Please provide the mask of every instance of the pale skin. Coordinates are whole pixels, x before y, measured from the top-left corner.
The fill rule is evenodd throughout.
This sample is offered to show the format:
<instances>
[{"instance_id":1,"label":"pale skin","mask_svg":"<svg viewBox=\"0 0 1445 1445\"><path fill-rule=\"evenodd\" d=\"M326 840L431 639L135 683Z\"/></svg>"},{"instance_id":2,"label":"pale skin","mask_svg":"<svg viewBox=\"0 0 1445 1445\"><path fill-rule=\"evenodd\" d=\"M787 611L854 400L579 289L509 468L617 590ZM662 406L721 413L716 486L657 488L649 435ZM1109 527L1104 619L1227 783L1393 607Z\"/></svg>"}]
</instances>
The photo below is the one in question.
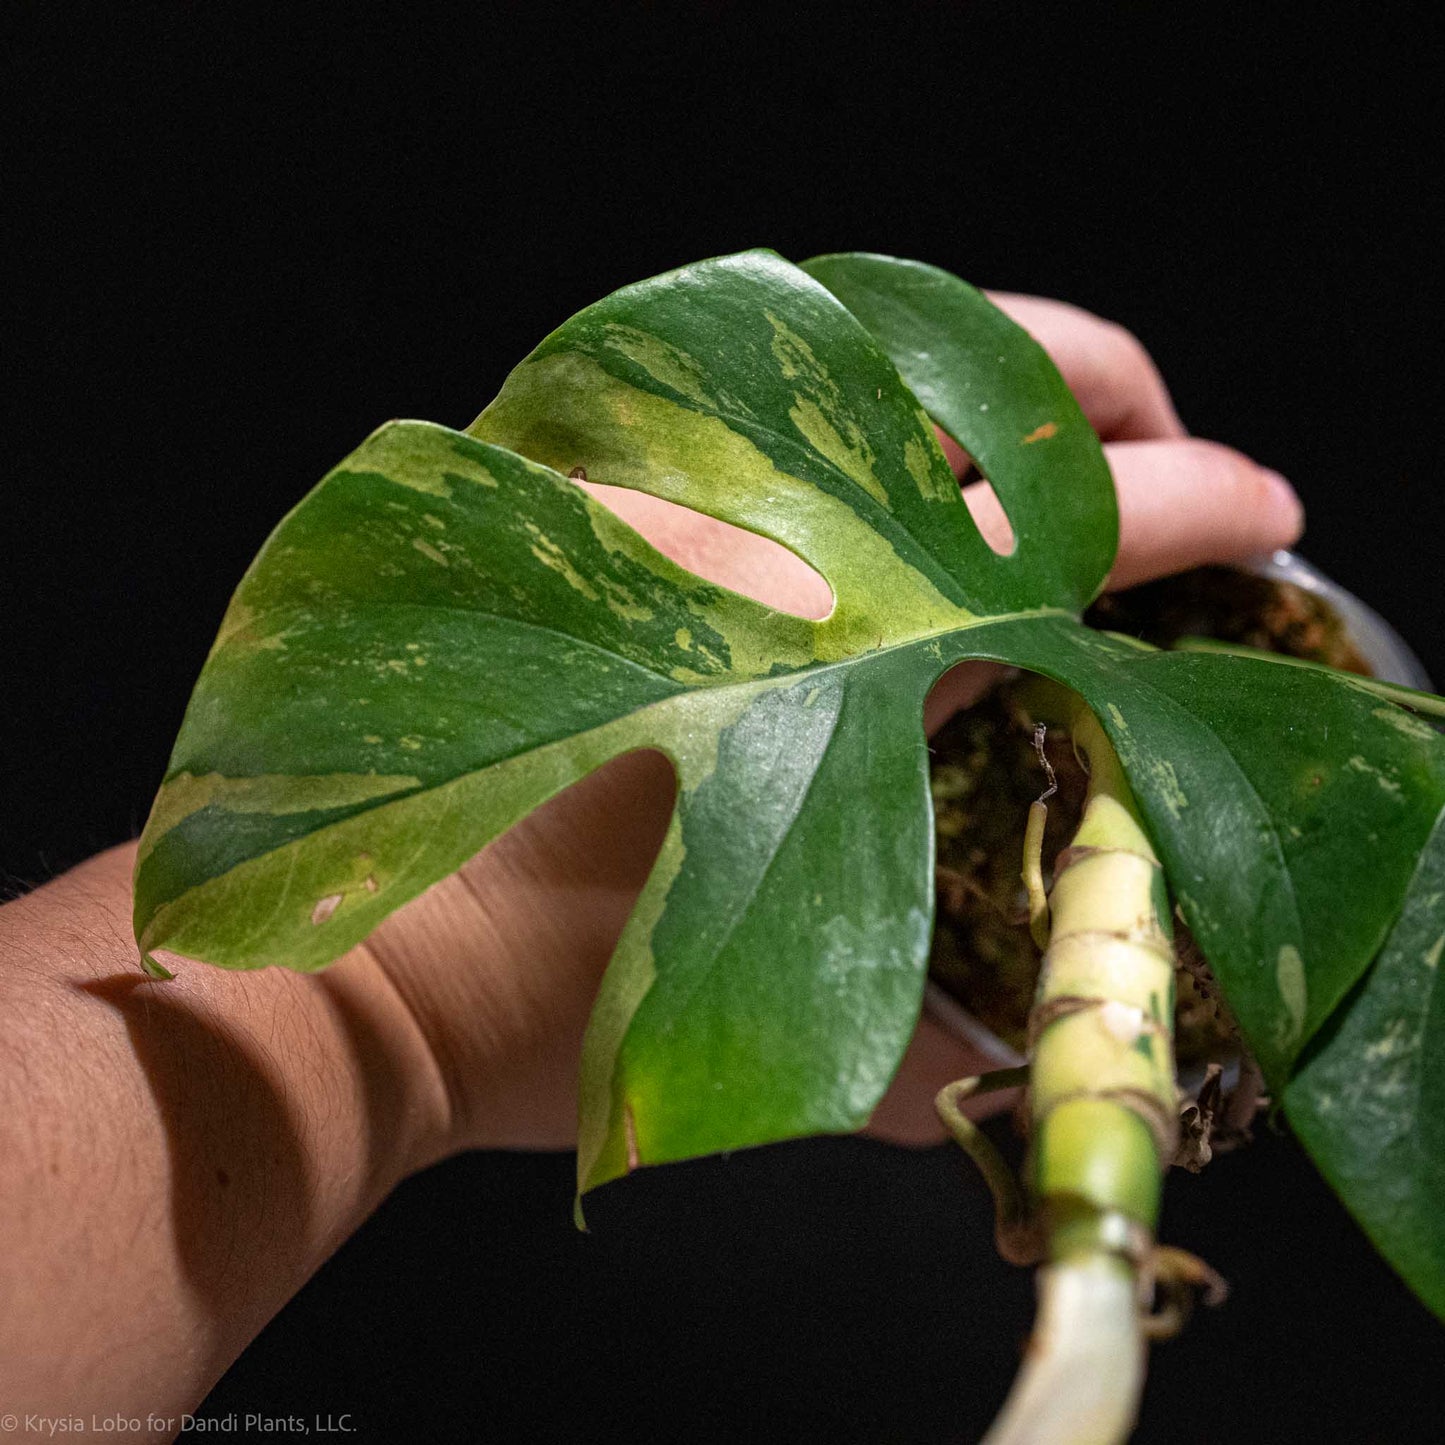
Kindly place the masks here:
<instances>
[{"instance_id":1,"label":"pale skin","mask_svg":"<svg viewBox=\"0 0 1445 1445\"><path fill-rule=\"evenodd\" d=\"M409 906L324 974L301 977L276 968L241 975L178 960L173 983L150 982L139 971L129 923L133 843L111 849L0 910L0 1151L0 1219L0 1412L156 1417L138 1439L168 1439L245 1345L404 1176L465 1148L564 1149L574 1143L579 1044L602 971L662 836L672 804L672 776L659 754L621 758L551 802ZM1120 494L1121 553L1110 585L1125 585L1209 561L1230 561L1294 542L1303 516L1289 484L1226 446L1187 437L1148 353L1122 329L1058 302L1002 294L993 298L1049 348L1104 441ZM830 603L822 580L784 549L654 499L589 483L592 490L678 562L780 608L818 617ZM870 1129L899 1143L926 1144L943 1137L930 1101L944 1082L979 1071L982 1063L926 1017ZM966 664L939 683L925 713L933 728L989 684L988 667ZM964 493L995 545L1007 528L991 492L975 483ZM967 458L945 444L966 484Z\"/></svg>"}]
</instances>

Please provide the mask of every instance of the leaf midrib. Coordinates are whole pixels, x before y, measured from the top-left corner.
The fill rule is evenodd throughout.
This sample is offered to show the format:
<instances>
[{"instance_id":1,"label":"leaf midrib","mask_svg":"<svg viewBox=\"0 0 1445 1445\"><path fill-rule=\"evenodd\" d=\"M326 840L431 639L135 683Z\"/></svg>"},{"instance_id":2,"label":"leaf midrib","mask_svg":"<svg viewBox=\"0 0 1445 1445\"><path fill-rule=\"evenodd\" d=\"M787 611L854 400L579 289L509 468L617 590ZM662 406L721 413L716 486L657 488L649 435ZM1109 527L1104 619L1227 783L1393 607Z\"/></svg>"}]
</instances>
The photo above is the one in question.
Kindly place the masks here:
<instances>
[{"instance_id":1,"label":"leaf midrib","mask_svg":"<svg viewBox=\"0 0 1445 1445\"><path fill-rule=\"evenodd\" d=\"M378 798L373 806L360 808L346 819L287 842L280 846L238 861L224 872L207 879L197 887L204 888L228 876L237 869L291 848L300 848L357 817L403 803L410 803L439 789L456 785L466 779L478 777L495 768L546 748L585 738L601 729L614 726L625 720L638 718L653 709L673 705L681 698L726 687L779 687L795 683L804 678L825 674L837 669L851 668L866 662L871 662L900 651L919 648L941 637L1034 619L1064 618L1074 620L1073 614L1058 608L1044 608L972 620L960 626L934 630L916 637L841 659L810 664L792 671L769 676L724 678L715 683L694 686L678 685L676 691L576 733L571 733L523 748L491 760L481 767L461 772L437 782L409 790L404 795ZM478 613L473 608L441 608L471 615L500 615ZM381 603L376 605L399 607L430 606L425 604ZM639 748L651 746L667 751L658 744L640 743ZM921 729L924 697L919 698ZM624 747L611 756L615 758L630 749ZM570 641L578 641L567 633L558 633ZM608 656L615 656L605 649L598 649ZM573 781L580 782L585 773Z\"/></svg>"},{"instance_id":2,"label":"leaf midrib","mask_svg":"<svg viewBox=\"0 0 1445 1445\"><path fill-rule=\"evenodd\" d=\"M1145 676L1142 684L1165 708L1185 717L1206 730L1218 742L1217 753L1227 760L1228 767L1242 783L1264 823L1270 847L1284 882L1284 891L1295 936L1304 944L1305 938L1298 896L1293 875L1287 861L1278 828L1266 802L1230 750L1210 726ZM1147 667L1150 657L1164 654L1120 658L1121 666L1132 675L1137 668ZM1291 1050L1291 1067L1318 1027L1318 1023L1312 1030L1295 1041ZM1331 1014L1339 1002L1338 997L1331 1005Z\"/></svg>"},{"instance_id":3,"label":"leaf midrib","mask_svg":"<svg viewBox=\"0 0 1445 1445\"><path fill-rule=\"evenodd\" d=\"M674 686L678 693L742 685L788 677L800 677L877 658L933 640L975 630L1034 619L1043 620L1055 618L1077 621L1077 613L1053 605L989 615L976 615L965 621L920 632L883 646L829 660L814 660L783 673L751 675L724 673L712 679L686 683L606 647L547 624L530 622L499 612L450 604L414 603L378 600L359 605L357 611L375 608L457 613L471 617L493 620L548 633L593 650ZM788 617L808 625L814 641L835 613L818 620L772 608L742 593L733 593L716 583L720 591L766 610L770 617ZM309 610L302 603L256 614L257 620L269 620L293 612ZM271 631L267 637L281 637L281 632ZM222 644L221 652L230 644Z\"/></svg>"},{"instance_id":4,"label":"leaf midrib","mask_svg":"<svg viewBox=\"0 0 1445 1445\"><path fill-rule=\"evenodd\" d=\"M786 824L777 835L777 845L772 848L764 865L755 872L753 880L745 895L729 908L728 922L717 946L711 949L709 956L677 1003L674 1013L684 1011L688 1002L710 978L726 945L748 913L761 887L775 865L811 795L817 780L834 742L846 702L846 695L840 702L838 710L829 729L827 741L817 756L817 764L809 773L806 784L798 793L796 806L791 809Z\"/></svg>"}]
</instances>

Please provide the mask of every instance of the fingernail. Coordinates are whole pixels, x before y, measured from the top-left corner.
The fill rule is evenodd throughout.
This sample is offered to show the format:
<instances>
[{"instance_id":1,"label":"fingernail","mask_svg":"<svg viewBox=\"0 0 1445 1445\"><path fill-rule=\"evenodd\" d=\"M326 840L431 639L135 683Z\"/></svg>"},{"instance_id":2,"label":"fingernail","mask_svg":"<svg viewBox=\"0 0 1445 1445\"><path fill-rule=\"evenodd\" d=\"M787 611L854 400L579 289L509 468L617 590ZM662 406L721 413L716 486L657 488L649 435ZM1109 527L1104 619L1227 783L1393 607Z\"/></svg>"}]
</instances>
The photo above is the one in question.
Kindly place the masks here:
<instances>
[{"instance_id":1,"label":"fingernail","mask_svg":"<svg viewBox=\"0 0 1445 1445\"><path fill-rule=\"evenodd\" d=\"M1304 516L1303 504L1294 488L1283 475L1271 469L1265 468L1263 472L1281 515L1288 517L1297 534L1302 529Z\"/></svg>"}]
</instances>

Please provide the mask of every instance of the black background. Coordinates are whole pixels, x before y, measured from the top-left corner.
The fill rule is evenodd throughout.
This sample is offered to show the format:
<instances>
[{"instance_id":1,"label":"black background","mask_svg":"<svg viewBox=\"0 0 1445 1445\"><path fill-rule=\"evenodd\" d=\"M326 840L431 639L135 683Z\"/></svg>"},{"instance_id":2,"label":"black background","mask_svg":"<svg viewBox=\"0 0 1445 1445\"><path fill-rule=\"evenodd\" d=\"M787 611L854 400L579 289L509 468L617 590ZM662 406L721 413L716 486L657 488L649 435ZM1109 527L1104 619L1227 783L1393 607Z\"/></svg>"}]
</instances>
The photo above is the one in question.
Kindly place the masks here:
<instances>
[{"instance_id":1,"label":"black background","mask_svg":"<svg viewBox=\"0 0 1445 1445\"><path fill-rule=\"evenodd\" d=\"M1441 55L1421 9L1161 6L742 6L716 5L482 8L465 28L400 19L373 36L280 9L266 19L179 5L104 17L70 9L8 13L4 184L9 263L0 684L0 869L20 888L138 831L228 592L276 519L340 456L392 415L466 424L530 347L569 313L619 285L704 256L764 243L793 258L854 247L922 257L984 285L1062 296L1130 325L1154 351L1191 430L1234 443L1294 479L1310 510L1305 555L1392 617L1441 680L1439 552L1441 147L1432 112ZM832 1139L643 1174L598 1196L589 1237L571 1230L569 1159L471 1156L408 1183L215 1390L209 1410L350 1414L362 1438L879 1440L976 1439L1002 1397L1028 1323L1029 1280L990 1257L983 1192L952 1155ZM1266 1135L1257 1149L1171 1182L1165 1235L1206 1255L1236 1284L1231 1304L1155 1354L1140 1441L1438 1440L1445 1415L1445 1336L1372 1253L1287 1137Z\"/></svg>"}]
</instances>

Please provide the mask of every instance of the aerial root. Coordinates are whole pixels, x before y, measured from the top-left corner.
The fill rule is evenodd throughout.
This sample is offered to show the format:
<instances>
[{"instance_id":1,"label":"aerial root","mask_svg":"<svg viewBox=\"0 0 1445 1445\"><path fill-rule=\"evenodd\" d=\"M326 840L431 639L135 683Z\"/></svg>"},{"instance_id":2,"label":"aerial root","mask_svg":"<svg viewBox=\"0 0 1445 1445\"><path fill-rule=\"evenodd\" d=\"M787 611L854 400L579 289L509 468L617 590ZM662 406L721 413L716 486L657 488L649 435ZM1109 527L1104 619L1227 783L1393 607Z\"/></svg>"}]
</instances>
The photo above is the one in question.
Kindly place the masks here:
<instances>
[{"instance_id":1,"label":"aerial root","mask_svg":"<svg viewBox=\"0 0 1445 1445\"><path fill-rule=\"evenodd\" d=\"M956 1081L944 1087L935 1098L935 1108L946 1129L978 1168L990 1190L995 1204L995 1232L997 1252L1008 1262L1019 1265L1034 1265L1044 1258L1043 1234L1038 1222L1029 1216L1017 1178L991 1141L962 1110L963 1103L975 1096L1026 1085L1029 1067L1023 1066Z\"/></svg>"},{"instance_id":2,"label":"aerial root","mask_svg":"<svg viewBox=\"0 0 1445 1445\"><path fill-rule=\"evenodd\" d=\"M1042 722L1035 726L1033 744L1050 785L1030 807L1025 834L1021 877L1027 891L1030 931L1036 946L1042 951L1047 950L1050 933L1050 909L1042 872L1042 851L1047 814L1047 799L1057 792L1057 779L1044 748L1046 728Z\"/></svg>"},{"instance_id":3,"label":"aerial root","mask_svg":"<svg viewBox=\"0 0 1445 1445\"><path fill-rule=\"evenodd\" d=\"M1170 1339L1177 1335L1191 1313L1196 1294L1200 1292L1207 1307L1214 1307L1223 1303L1228 1294L1228 1284L1221 1275L1199 1257L1177 1247L1155 1246L1143 1261L1139 1273L1142 1333L1149 1340ZM1158 1303L1152 1310L1147 1307L1157 1293Z\"/></svg>"}]
</instances>

